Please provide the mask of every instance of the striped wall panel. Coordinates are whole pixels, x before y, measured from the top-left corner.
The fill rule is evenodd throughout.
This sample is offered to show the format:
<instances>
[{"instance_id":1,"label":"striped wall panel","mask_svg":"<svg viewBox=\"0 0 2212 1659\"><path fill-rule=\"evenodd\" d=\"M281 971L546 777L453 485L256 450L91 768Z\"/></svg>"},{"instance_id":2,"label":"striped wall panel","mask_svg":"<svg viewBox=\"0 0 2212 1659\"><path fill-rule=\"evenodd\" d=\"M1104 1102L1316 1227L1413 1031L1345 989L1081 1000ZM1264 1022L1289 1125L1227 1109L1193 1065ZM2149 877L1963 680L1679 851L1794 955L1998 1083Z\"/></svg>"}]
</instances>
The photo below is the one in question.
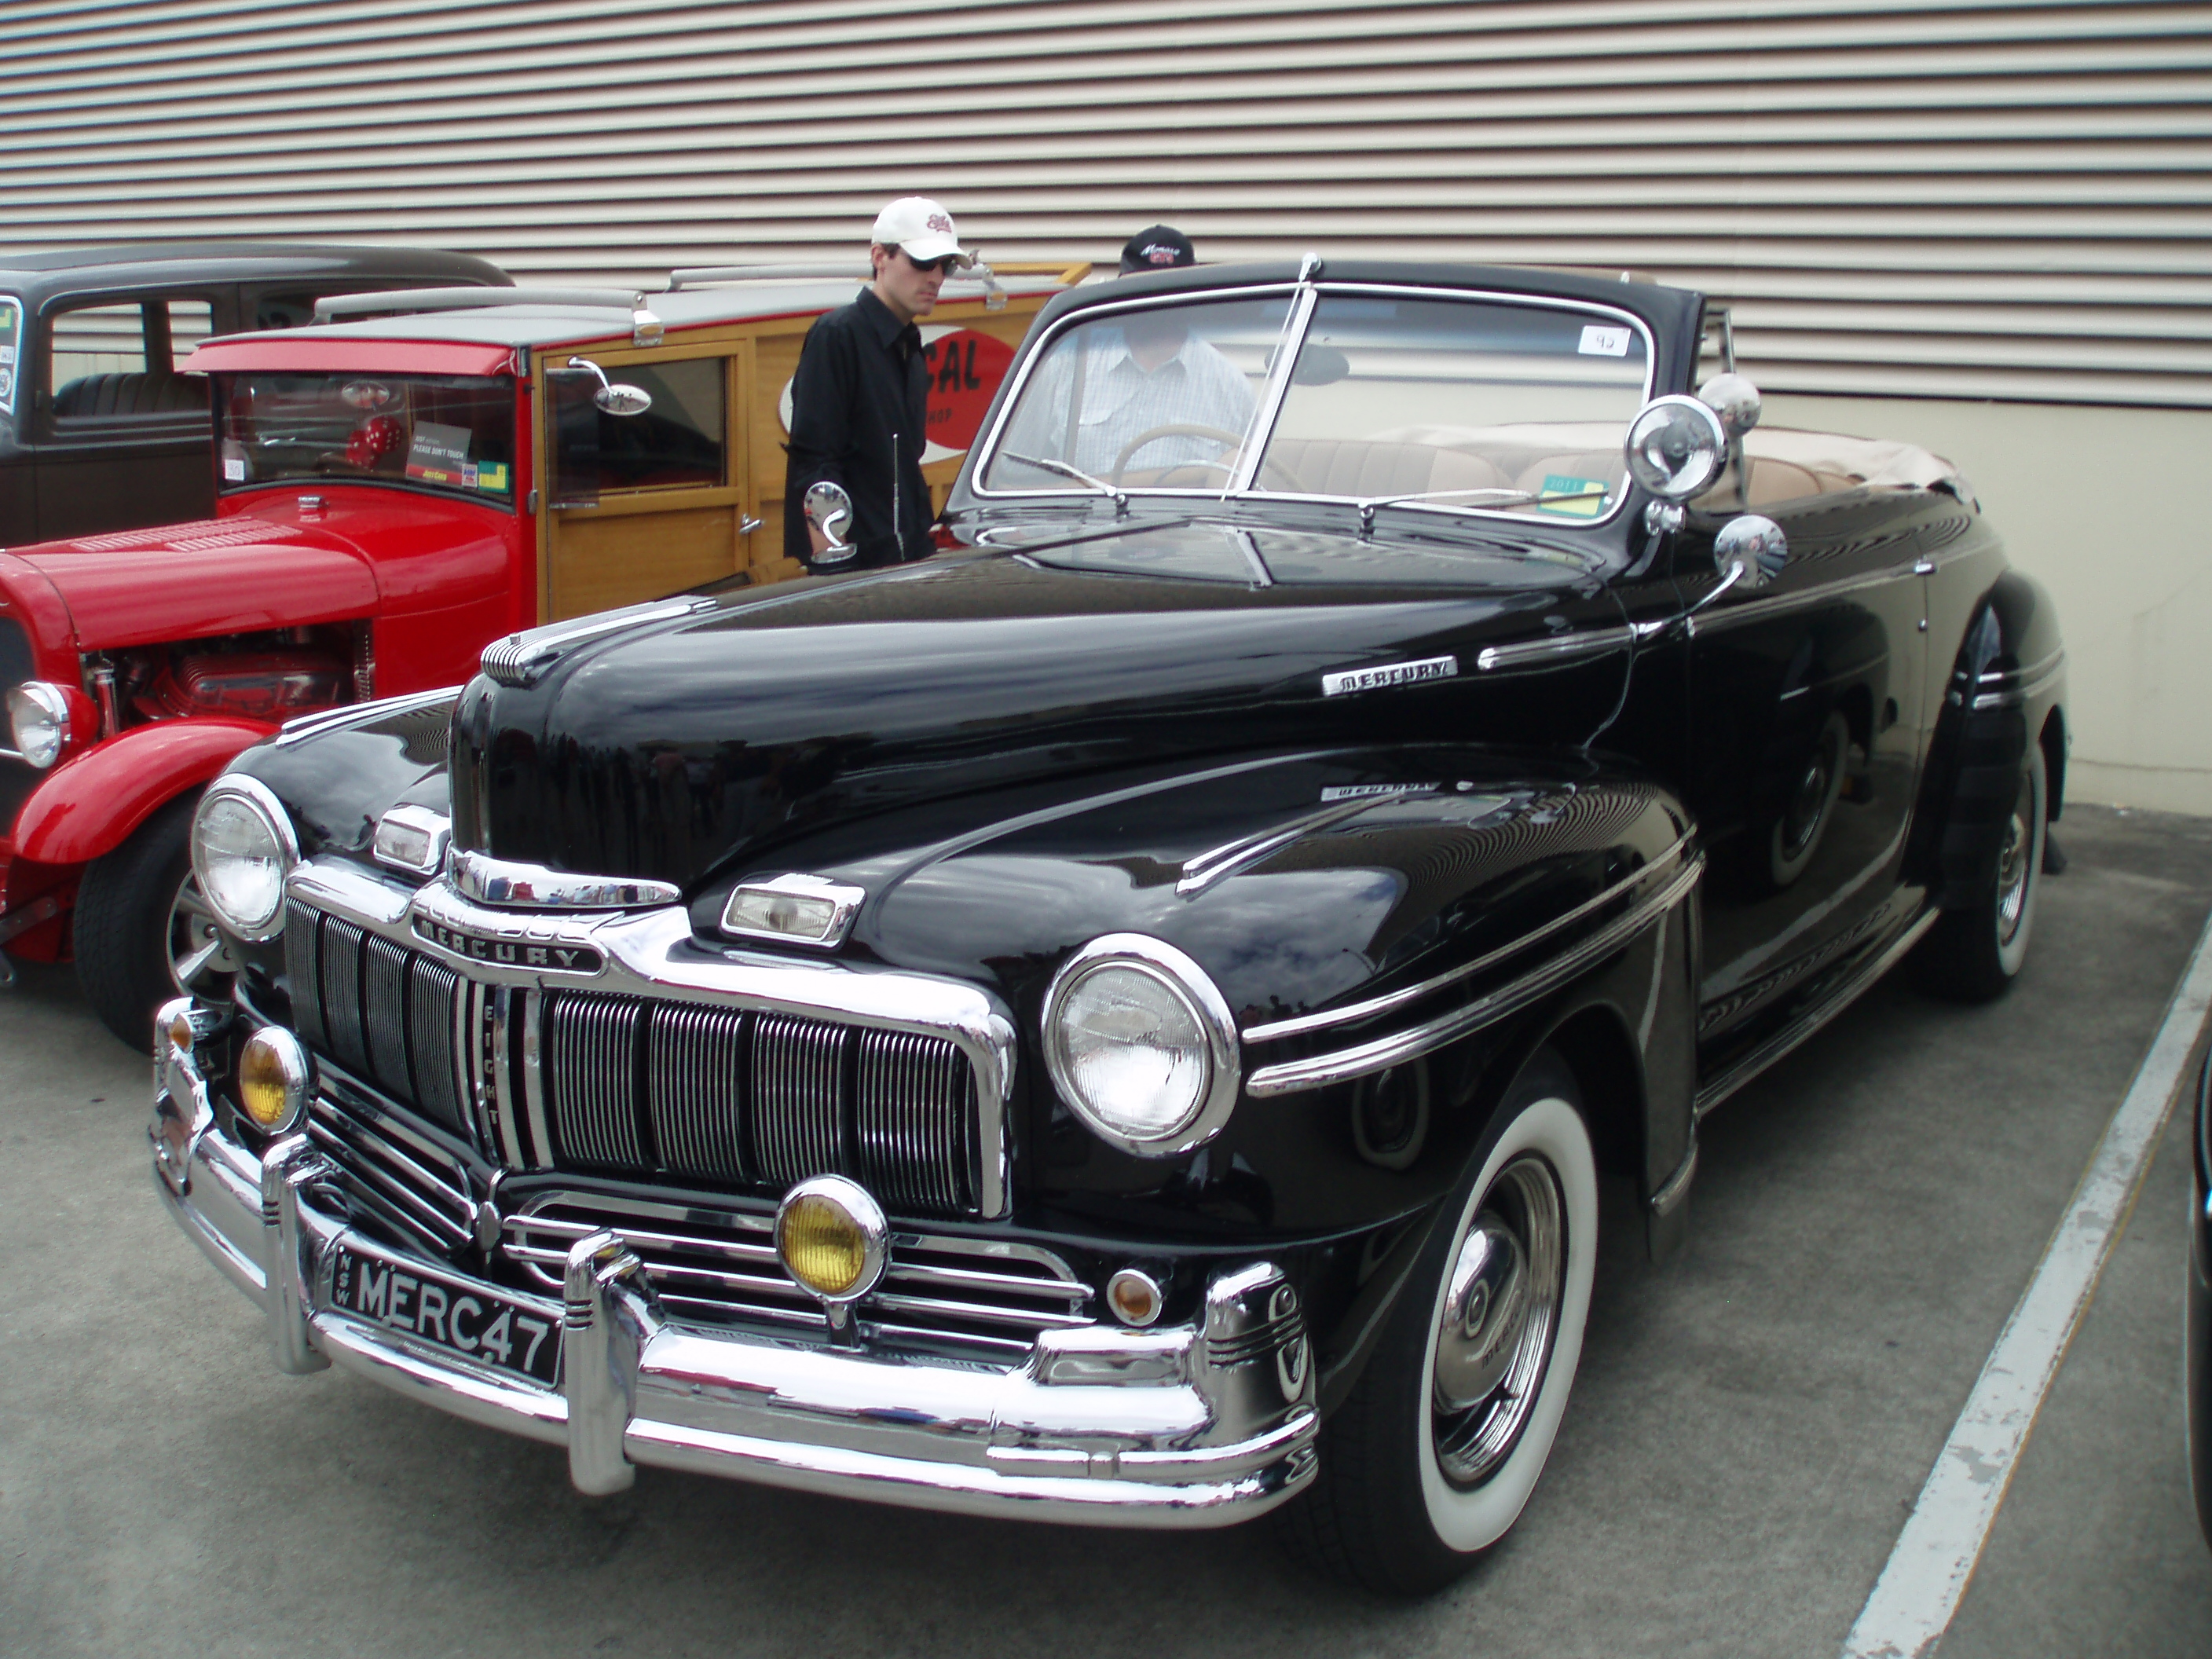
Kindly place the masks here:
<instances>
[{"instance_id":1,"label":"striped wall panel","mask_svg":"<svg viewBox=\"0 0 2212 1659\"><path fill-rule=\"evenodd\" d=\"M1207 258L1328 252L1642 270L1731 299L1745 363L1771 388L2212 407L2212 5L1646 0L1358 4L1357 0L960 0L926 9L883 0L609 1L333 0L309 9L268 0L21 0L0 9L0 252L105 241L213 236L422 242L485 254L526 278L653 283L671 265L848 254L884 198L913 190L941 196L989 256L1109 258L1129 232L1163 217L1192 233Z\"/></svg>"}]
</instances>

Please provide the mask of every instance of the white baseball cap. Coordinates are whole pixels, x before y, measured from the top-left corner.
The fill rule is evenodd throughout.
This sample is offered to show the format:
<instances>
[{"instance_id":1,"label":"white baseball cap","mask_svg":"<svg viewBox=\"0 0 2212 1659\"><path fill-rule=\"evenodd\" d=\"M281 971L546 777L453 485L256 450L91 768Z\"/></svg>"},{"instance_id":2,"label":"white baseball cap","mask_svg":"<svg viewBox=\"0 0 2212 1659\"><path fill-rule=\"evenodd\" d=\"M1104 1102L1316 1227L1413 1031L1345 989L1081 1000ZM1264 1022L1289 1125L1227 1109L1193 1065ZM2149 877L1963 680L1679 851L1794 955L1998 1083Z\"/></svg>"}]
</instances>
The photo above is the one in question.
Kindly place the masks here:
<instances>
[{"instance_id":1,"label":"white baseball cap","mask_svg":"<svg viewBox=\"0 0 2212 1659\"><path fill-rule=\"evenodd\" d=\"M899 246L918 264L927 264L953 255L963 267L973 264L973 257L960 247L952 218L939 203L927 198L909 197L894 200L882 210L875 222L871 240L872 244Z\"/></svg>"}]
</instances>

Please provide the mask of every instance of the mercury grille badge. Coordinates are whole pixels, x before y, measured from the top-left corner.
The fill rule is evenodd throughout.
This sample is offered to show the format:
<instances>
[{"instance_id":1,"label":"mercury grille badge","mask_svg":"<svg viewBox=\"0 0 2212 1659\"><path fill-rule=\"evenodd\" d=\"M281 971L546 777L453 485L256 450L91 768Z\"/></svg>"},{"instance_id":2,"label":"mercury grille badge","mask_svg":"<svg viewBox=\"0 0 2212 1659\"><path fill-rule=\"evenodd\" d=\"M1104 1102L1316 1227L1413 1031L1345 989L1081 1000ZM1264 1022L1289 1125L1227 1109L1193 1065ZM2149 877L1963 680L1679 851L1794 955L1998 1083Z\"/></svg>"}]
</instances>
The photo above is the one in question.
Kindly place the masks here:
<instances>
[{"instance_id":1,"label":"mercury grille badge","mask_svg":"<svg viewBox=\"0 0 2212 1659\"><path fill-rule=\"evenodd\" d=\"M1328 696L1457 677L1459 671L1458 659L1452 654L1429 659L1385 665L1371 668L1324 673L1322 678L1322 695Z\"/></svg>"},{"instance_id":2,"label":"mercury grille badge","mask_svg":"<svg viewBox=\"0 0 2212 1659\"><path fill-rule=\"evenodd\" d=\"M583 945L520 937L501 937L451 926L418 911L410 920L416 936L452 954L474 961L520 969L598 974L604 967L604 955L596 948Z\"/></svg>"}]
</instances>

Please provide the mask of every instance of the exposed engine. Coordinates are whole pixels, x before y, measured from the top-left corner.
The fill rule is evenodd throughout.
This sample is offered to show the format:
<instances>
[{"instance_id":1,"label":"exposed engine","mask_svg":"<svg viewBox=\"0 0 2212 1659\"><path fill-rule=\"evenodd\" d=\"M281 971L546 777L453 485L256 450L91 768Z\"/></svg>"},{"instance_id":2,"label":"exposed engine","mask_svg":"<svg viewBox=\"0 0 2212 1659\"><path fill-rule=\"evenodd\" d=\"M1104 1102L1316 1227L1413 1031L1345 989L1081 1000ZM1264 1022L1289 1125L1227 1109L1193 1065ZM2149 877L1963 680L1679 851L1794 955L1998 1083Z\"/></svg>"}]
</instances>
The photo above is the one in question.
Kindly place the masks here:
<instances>
[{"instance_id":1,"label":"exposed engine","mask_svg":"<svg viewBox=\"0 0 2212 1659\"><path fill-rule=\"evenodd\" d=\"M355 691L356 627L335 625L288 629L131 649L88 662L88 687L106 711L111 694L119 725L193 715L218 715L278 722L344 703Z\"/></svg>"}]
</instances>

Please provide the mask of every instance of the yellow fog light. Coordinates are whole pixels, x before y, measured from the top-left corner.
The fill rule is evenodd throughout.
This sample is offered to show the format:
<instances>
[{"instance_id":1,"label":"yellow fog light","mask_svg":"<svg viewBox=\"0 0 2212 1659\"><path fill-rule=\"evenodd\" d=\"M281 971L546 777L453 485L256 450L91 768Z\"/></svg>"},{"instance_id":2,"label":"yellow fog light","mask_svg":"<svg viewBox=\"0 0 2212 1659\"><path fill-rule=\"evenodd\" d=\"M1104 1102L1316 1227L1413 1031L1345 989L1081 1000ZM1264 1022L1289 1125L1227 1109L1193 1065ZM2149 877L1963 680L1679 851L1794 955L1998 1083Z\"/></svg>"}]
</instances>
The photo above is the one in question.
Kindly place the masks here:
<instances>
[{"instance_id":1,"label":"yellow fog light","mask_svg":"<svg viewBox=\"0 0 2212 1659\"><path fill-rule=\"evenodd\" d=\"M843 1177L824 1175L798 1184L787 1194L776 1215L775 1243L784 1268L799 1285L828 1304L847 1304L869 1293L881 1276L885 1263L888 1224L881 1208L864 1188Z\"/></svg>"},{"instance_id":2,"label":"yellow fog light","mask_svg":"<svg viewBox=\"0 0 2212 1659\"><path fill-rule=\"evenodd\" d=\"M236 1079L240 1106L256 1126L270 1133L283 1133L295 1127L304 1114L311 1088L312 1073L307 1052L295 1036L281 1027L268 1027L256 1032L241 1048Z\"/></svg>"}]
</instances>

